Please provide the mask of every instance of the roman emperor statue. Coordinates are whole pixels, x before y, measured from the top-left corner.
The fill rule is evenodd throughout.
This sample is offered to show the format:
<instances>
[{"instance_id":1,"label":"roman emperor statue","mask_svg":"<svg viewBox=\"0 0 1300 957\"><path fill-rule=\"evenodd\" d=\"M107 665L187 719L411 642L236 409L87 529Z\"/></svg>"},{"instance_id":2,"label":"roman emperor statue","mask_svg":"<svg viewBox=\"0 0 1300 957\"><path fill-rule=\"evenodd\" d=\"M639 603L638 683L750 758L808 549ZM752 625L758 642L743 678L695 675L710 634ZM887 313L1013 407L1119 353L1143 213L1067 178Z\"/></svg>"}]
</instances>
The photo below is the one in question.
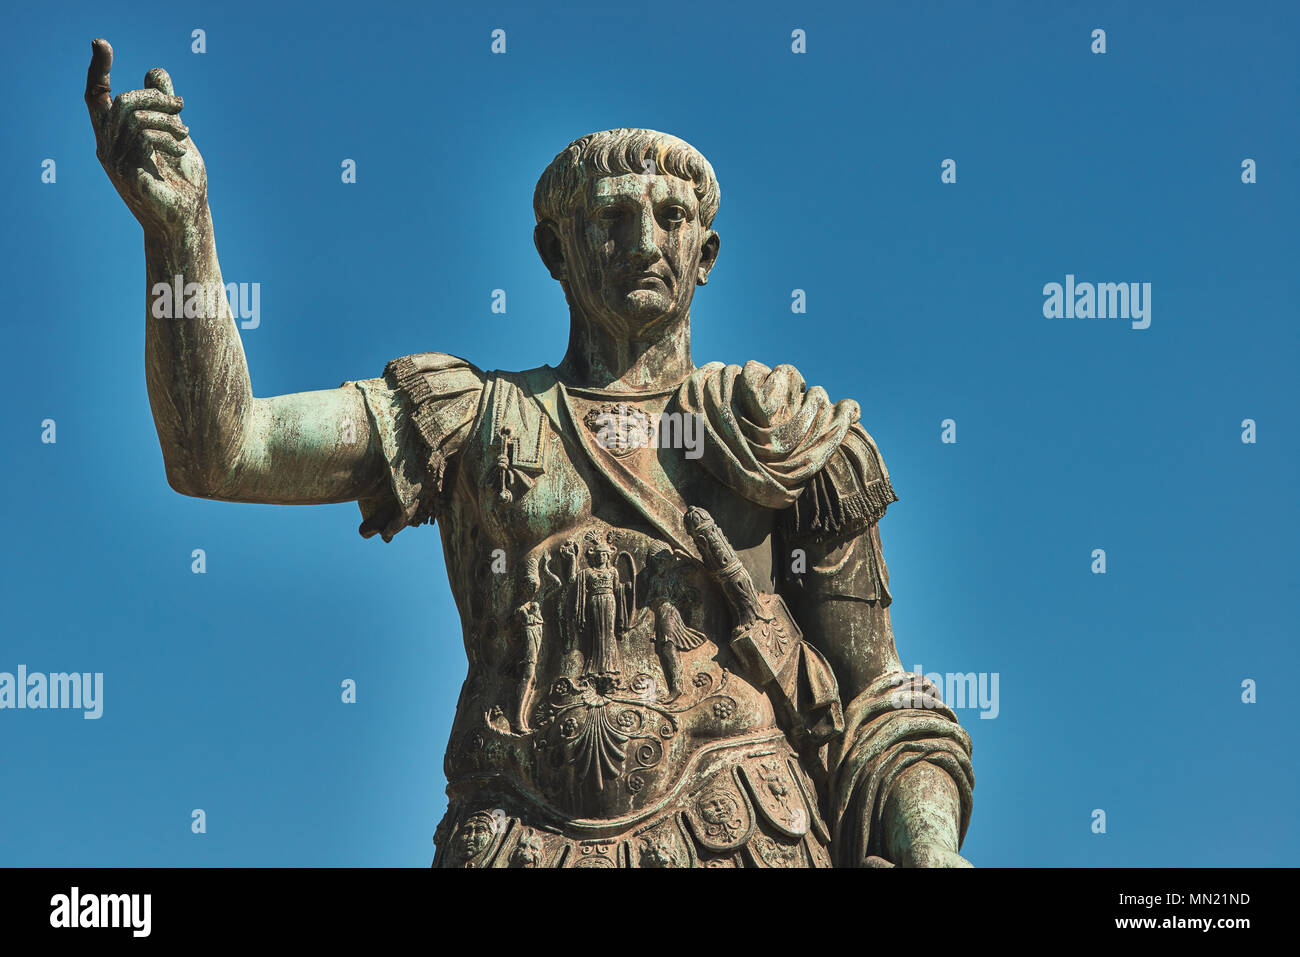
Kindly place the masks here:
<instances>
[{"instance_id":1,"label":"roman emperor statue","mask_svg":"<svg viewBox=\"0 0 1300 957\"><path fill-rule=\"evenodd\" d=\"M436 522L461 623L467 670L445 756L448 808L435 833L434 867L814 867L969 866L959 852L972 813L971 739L925 677L902 670L896 649L879 522L897 498L880 451L851 400L833 401L788 365L694 363L690 349L691 303L719 259L719 183L706 157L678 137L641 128L586 134L565 147L542 172L533 195L536 251L568 301L571 334L561 362L518 372L486 371L455 355L422 351L396 358L378 375L321 391L254 397L236 323L225 297L191 310L189 289L222 289L204 166L166 71L149 70L143 89L110 96L110 45L96 39L85 94L103 168L144 231L148 294L145 309L147 386L169 485L182 494L232 502L299 504L358 502L361 535L383 540ZM178 282L187 301L158 308Z\"/></svg>"}]
</instances>

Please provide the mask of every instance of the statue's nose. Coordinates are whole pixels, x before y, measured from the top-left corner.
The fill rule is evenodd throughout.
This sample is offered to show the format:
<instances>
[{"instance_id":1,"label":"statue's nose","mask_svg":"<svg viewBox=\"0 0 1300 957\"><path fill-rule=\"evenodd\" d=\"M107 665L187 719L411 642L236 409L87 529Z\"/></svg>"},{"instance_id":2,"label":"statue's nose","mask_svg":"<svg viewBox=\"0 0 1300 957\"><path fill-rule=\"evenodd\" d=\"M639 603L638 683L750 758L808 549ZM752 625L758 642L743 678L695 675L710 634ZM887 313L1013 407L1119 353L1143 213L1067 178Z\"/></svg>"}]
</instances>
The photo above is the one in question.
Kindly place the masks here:
<instances>
[{"instance_id":1,"label":"statue's nose","mask_svg":"<svg viewBox=\"0 0 1300 957\"><path fill-rule=\"evenodd\" d=\"M652 211L644 210L636 218L636 233L634 237L634 245L630 251L631 257L643 262L653 262L661 258L661 252L657 243L657 235L658 225Z\"/></svg>"}]
</instances>

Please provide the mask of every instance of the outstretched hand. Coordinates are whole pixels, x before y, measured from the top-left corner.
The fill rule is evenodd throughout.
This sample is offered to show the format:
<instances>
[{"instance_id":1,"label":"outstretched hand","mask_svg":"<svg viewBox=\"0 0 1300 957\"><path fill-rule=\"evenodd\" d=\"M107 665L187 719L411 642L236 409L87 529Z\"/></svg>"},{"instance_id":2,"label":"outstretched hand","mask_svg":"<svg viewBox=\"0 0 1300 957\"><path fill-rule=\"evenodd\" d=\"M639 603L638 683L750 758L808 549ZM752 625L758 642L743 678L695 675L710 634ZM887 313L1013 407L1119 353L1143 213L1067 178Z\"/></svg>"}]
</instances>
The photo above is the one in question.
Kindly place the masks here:
<instances>
[{"instance_id":1,"label":"outstretched hand","mask_svg":"<svg viewBox=\"0 0 1300 957\"><path fill-rule=\"evenodd\" d=\"M98 158L116 189L149 236L176 237L196 221L206 206L206 175L203 160L178 115L184 106L183 99L175 95L170 76L161 68L150 69L145 78L145 88L111 96L110 73L114 51L105 39L92 40L92 59L88 70L85 97L95 135Z\"/></svg>"}]
</instances>

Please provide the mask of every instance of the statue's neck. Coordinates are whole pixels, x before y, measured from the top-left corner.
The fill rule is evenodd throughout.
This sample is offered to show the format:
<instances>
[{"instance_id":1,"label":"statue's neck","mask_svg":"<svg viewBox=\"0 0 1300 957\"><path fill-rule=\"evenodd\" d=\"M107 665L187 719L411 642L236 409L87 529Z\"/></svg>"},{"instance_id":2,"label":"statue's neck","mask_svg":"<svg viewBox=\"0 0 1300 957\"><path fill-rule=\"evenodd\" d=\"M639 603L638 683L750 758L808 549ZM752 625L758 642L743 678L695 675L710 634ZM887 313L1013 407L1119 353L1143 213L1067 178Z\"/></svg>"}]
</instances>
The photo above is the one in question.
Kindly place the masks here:
<instances>
[{"instance_id":1,"label":"statue's neck","mask_svg":"<svg viewBox=\"0 0 1300 957\"><path fill-rule=\"evenodd\" d=\"M559 369L561 380L570 386L620 392L652 392L672 389L696 369L691 359L689 312L664 327L654 336L642 339L617 336L604 327L572 315L568 349Z\"/></svg>"}]
</instances>

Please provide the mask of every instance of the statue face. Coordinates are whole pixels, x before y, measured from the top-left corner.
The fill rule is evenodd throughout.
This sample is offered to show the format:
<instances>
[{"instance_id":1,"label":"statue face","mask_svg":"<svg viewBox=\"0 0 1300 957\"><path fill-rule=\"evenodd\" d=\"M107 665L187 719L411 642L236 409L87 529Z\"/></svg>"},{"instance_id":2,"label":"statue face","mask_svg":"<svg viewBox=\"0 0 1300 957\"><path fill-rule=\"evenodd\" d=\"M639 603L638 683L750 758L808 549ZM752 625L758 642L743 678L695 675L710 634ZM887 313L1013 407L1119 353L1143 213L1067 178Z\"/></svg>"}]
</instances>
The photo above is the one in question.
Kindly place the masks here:
<instances>
[{"instance_id":1,"label":"statue face","mask_svg":"<svg viewBox=\"0 0 1300 957\"><path fill-rule=\"evenodd\" d=\"M719 824L730 819L735 816L736 808L734 801L725 795L716 795L710 797L703 802L700 808L702 817L710 824Z\"/></svg>"},{"instance_id":2,"label":"statue face","mask_svg":"<svg viewBox=\"0 0 1300 957\"><path fill-rule=\"evenodd\" d=\"M541 844L540 839L534 836L526 836L521 839L512 854L511 861L513 866L523 868L540 868L542 863Z\"/></svg>"},{"instance_id":3,"label":"statue face","mask_svg":"<svg viewBox=\"0 0 1300 957\"><path fill-rule=\"evenodd\" d=\"M620 336L635 338L651 337L664 322L687 314L696 286L704 281L718 253L718 235L700 224L698 203L691 182L669 175L622 174L597 177L588 182L584 199L578 203L559 250L539 237L539 247L553 275L565 281L584 314Z\"/></svg>"},{"instance_id":4,"label":"statue face","mask_svg":"<svg viewBox=\"0 0 1300 957\"><path fill-rule=\"evenodd\" d=\"M466 820L457 836L457 845L461 858L467 860L475 856L487 847L491 840L494 830L494 821L488 814L477 812Z\"/></svg>"}]
</instances>

